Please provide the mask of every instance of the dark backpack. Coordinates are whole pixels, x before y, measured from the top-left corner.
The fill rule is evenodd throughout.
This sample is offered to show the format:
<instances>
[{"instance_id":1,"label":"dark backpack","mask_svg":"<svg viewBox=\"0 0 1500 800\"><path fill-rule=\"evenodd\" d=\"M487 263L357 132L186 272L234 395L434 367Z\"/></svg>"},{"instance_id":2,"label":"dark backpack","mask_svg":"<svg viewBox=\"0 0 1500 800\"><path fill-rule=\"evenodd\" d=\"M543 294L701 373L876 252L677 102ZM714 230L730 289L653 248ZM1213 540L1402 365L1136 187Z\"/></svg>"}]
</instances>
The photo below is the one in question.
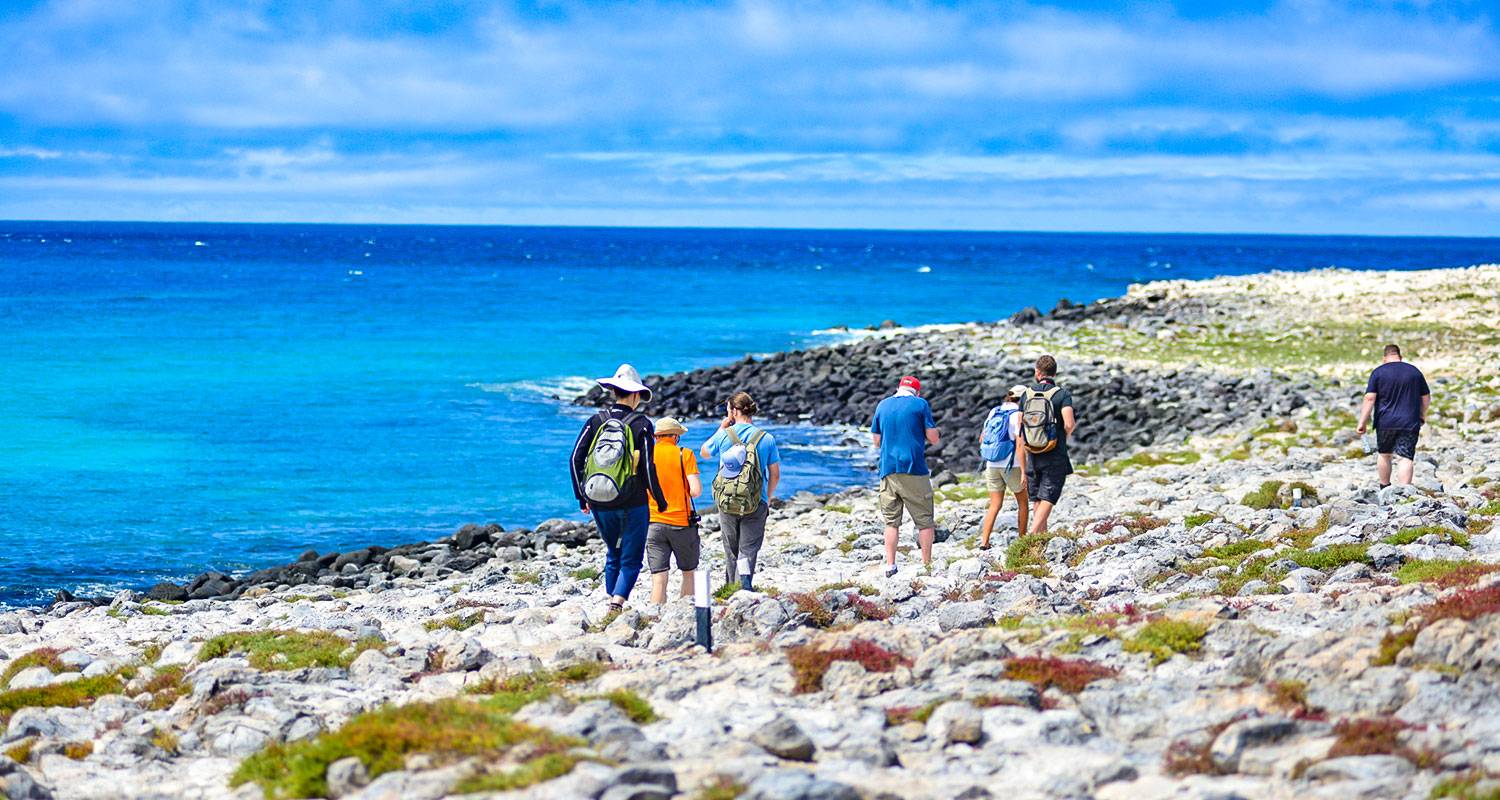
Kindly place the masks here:
<instances>
[{"instance_id":1,"label":"dark backpack","mask_svg":"<svg viewBox=\"0 0 1500 800\"><path fill-rule=\"evenodd\" d=\"M608 505L633 492L637 472L640 450L630 423L640 412L633 412L618 420L603 411L604 420L597 428L587 454L581 483L583 496L591 504Z\"/></svg>"},{"instance_id":2,"label":"dark backpack","mask_svg":"<svg viewBox=\"0 0 1500 800\"><path fill-rule=\"evenodd\" d=\"M1057 412L1052 399L1061 389L1054 385L1050 388L1045 390L1028 390L1022 401L1022 440L1029 454L1041 454L1052 450L1057 446L1059 431Z\"/></svg>"},{"instance_id":3,"label":"dark backpack","mask_svg":"<svg viewBox=\"0 0 1500 800\"><path fill-rule=\"evenodd\" d=\"M714 499L719 511L738 516L745 516L757 510L761 504L763 478L759 462L758 445L765 435L765 431L757 429L748 444L741 441L731 425L727 430L733 446L746 447L746 460L739 474L733 478L726 478L721 474L716 476L712 487Z\"/></svg>"}]
</instances>

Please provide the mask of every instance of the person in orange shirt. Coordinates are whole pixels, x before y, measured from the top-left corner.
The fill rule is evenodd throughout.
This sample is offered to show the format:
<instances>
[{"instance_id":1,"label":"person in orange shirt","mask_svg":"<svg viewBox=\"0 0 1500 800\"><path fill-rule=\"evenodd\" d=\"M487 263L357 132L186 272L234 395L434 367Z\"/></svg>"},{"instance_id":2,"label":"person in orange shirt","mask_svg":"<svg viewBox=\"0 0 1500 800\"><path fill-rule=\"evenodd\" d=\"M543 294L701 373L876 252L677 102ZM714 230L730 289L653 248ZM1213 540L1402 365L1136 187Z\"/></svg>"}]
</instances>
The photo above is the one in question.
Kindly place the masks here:
<instances>
[{"instance_id":1,"label":"person in orange shirt","mask_svg":"<svg viewBox=\"0 0 1500 800\"><path fill-rule=\"evenodd\" d=\"M655 423L655 446L653 450L655 472L667 503L665 510L651 509L646 547L647 563L652 576L651 601L657 604L665 603L670 563L674 558L683 575L680 596L692 596L694 575L700 561L700 538L697 513L692 500L701 494L702 488L698 466L693 451L678 444L680 436L687 431L679 421L671 417L663 417Z\"/></svg>"}]
</instances>

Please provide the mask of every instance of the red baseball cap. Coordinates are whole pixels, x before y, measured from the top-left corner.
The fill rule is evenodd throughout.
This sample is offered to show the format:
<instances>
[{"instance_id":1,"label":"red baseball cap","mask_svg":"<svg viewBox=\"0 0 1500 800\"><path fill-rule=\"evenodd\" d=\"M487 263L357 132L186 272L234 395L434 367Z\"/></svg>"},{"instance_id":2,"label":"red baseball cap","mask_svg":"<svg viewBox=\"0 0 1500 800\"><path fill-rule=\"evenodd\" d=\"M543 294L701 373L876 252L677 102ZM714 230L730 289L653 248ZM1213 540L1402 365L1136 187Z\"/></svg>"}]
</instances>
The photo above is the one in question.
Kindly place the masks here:
<instances>
[{"instance_id":1,"label":"red baseball cap","mask_svg":"<svg viewBox=\"0 0 1500 800\"><path fill-rule=\"evenodd\" d=\"M902 388L909 388L920 393L921 390L921 383L915 376L906 376L900 379L899 386Z\"/></svg>"}]
</instances>

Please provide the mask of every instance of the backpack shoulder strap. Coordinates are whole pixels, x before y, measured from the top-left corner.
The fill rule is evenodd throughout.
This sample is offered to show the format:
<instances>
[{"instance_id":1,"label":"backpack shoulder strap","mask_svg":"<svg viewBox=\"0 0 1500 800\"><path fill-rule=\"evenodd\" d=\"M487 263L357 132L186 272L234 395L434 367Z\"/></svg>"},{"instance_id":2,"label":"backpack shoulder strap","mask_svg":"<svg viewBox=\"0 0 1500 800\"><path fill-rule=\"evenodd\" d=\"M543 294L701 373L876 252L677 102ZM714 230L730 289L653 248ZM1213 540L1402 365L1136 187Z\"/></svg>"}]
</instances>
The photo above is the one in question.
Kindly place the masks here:
<instances>
[{"instance_id":1,"label":"backpack shoulder strap","mask_svg":"<svg viewBox=\"0 0 1500 800\"><path fill-rule=\"evenodd\" d=\"M750 441L746 443L747 453L747 461L753 458L758 469L760 465L758 450L758 446L761 441L766 435L766 431L759 429L750 437Z\"/></svg>"},{"instance_id":2,"label":"backpack shoulder strap","mask_svg":"<svg viewBox=\"0 0 1500 800\"><path fill-rule=\"evenodd\" d=\"M744 445L745 443L739 437L735 429L735 425L731 424L728 428L725 429L730 440L736 445Z\"/></svg>"}]
</instances>

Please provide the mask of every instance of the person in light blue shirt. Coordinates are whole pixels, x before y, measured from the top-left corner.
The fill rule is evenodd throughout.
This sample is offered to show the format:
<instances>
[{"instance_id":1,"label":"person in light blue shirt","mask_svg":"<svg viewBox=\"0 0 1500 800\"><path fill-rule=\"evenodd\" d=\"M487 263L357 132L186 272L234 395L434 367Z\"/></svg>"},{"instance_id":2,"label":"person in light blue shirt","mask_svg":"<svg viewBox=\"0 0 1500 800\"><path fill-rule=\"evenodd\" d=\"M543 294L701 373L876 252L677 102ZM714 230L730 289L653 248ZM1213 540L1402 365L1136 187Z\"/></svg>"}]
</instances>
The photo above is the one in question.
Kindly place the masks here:
<instances>
[{"instance_id":1,"label":"person in light blue shirt","mask_svg":"<svg viewBox=\"0 0 1500 800\"><path fill-rule=\"evenodd\" d=\"M921 385L917 378L908 376L901 378L896 394L880 401L871 423L874 445L879 449L880 509L885 521L885 574L888 578L896 573L895 557L903 511L908 512L917 529L924 565L930 565L935 529L933 490L925 454L927 445L937 445L940 437L930 406L921 396Z\"/></svg>"},{"instance_id":2,"label":"person in light blue shirt","mask_svg":"<svg viewBox=\"0 0 1500 800\"><path fill-rule=\"evenodd\" d=\"M727 581L732 584L738 580L748 590L763 541L770 503L780 479L780 454L775 438L752 423L752 418L758 408L748 392L738 392L726 403L726 415L718 430L700 449L704 459L719 458L718 476L732 479L746 469L760 470L761 502L749 513L735 514L719 508L719 520L726 561ZM746 446L753 444L756 458L749 460Z\"/></svg>"}]
</instances>

